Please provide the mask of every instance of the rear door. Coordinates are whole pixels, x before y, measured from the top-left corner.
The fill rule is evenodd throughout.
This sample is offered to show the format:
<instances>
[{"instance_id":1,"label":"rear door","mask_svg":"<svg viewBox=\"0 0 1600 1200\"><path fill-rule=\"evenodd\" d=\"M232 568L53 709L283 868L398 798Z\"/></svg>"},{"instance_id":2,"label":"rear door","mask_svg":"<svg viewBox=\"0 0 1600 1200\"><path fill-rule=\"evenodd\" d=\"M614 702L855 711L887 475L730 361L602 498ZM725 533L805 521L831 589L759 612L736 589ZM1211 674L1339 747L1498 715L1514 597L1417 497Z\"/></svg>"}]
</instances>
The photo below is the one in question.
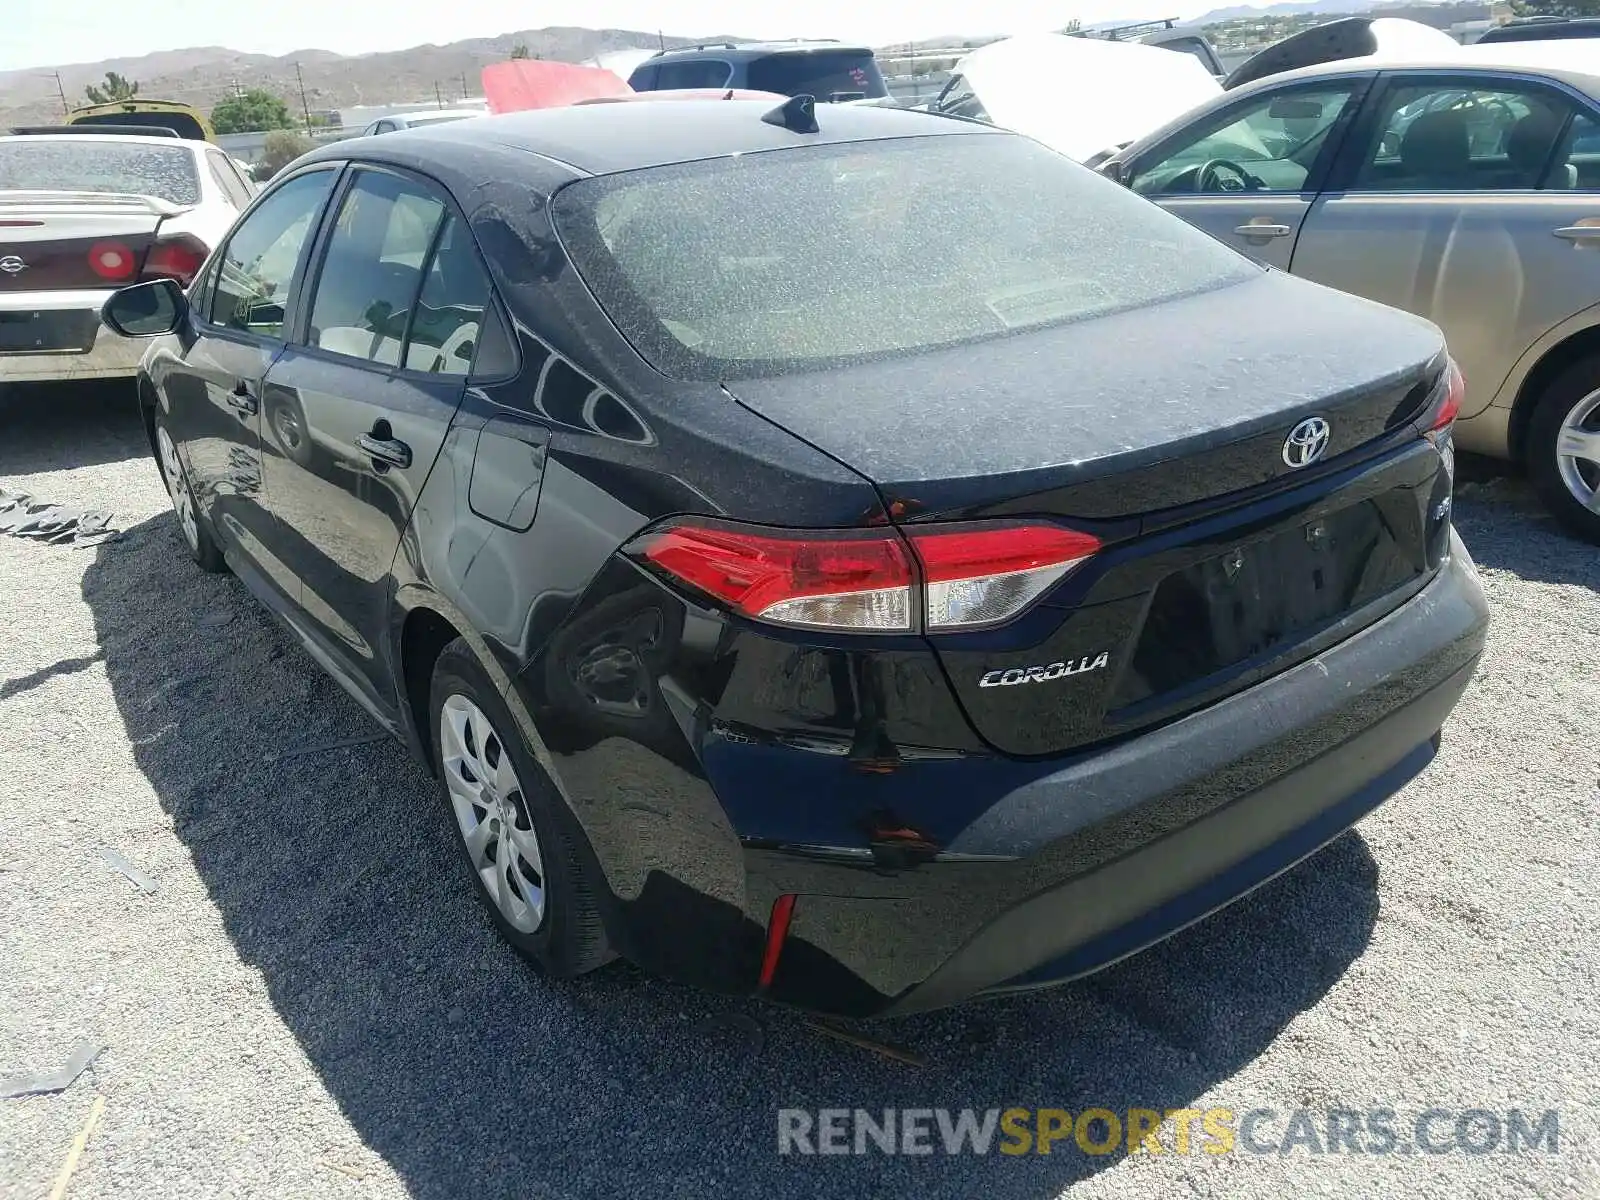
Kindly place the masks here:
<instances>
[{"instance_id":1,"label":"rear door","mask_svg":"<svg viewBox=\"0 0 1600 1200\"><path fill-rule=\"evenodd\" d=\"M293 591L273 551L277 538L261 498L261 396L266 369L282 350L295 282L304 272L316 228L338 173L337 164L299 172L276 187L235 229L211 261L196 296L189 327L182 332L183 351L158 374L172 432L202 506L236 570L257 573L270 587L269 601L291 599Z\"/></svg>"},{"instance_id":2,"label":"rear door","mask_svg":"<svg viewBox=\"0 0 1600 1200\"><path fill-rule=\"evenodd\" d=\"M347 179L319 248L315 285L306 298L298 338L271 367L263 387L265 488L269 507L285 531L283 556L297 581L305 632L377 713L388 715L395 704L386 653L390 569L410 513L458 406L486 324L490 285L463 219L436 183L386 169L360 166Z\"/></svg>"},{"instance_id":3,"label":"rear door","mask_svg":"<svg viewBox=\"0 0 1600 1200\"><path fill-rule=\"evenodd\" d=\"M1587 103L1561 87L1520 76L1395 72L1387 76L1308 217L1292 260L1293 273L1422 315L1441 326L1467 380L1466 417L1486 409L1526 347L1562 320L1600 301L1600 156L1592 152L1600 122Z\"/></svg>"},{"instance_id":4,"label":"rear door","mask_svg":"<svg viewBox=\"0 0 1600 1200\"><path fill-rule=\"evenodd\" d=\"M1126 162L1121 177L1134 190L1249 256L1287 271L1294 245L1328 165L1370 80L1363 76L1299 83L1256 93L1197 120Z\"/></svg>"}]
</instances>

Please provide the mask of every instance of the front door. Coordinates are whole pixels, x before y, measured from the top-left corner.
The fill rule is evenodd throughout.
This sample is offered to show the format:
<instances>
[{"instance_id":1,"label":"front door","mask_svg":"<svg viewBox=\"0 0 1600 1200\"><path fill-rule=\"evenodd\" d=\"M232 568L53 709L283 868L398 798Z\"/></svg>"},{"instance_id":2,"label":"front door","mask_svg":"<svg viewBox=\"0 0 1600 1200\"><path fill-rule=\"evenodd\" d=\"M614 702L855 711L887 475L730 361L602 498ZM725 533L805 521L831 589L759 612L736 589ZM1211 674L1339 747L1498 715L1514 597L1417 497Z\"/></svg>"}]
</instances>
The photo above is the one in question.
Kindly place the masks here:
<instances>
[{"instance_id":1,"label":"front door","mask_svg":"<svg viewBox=\"0 0 1600 1200\"><path fill-rule=\"evenodd\" d=\"M271 523L262 503L261 392L267 369L282 350L286 310L293 280L302 269L318 219L338 171L332 167L299 174L279 186L234 230L212 262L196 297L187 326L180 333L182 353L160 376L170 426L199 503L231 564L241 572L257 574L286 599L294 593L273 559Z\"/></svg>"},{"instance_id":2,"label":"front door","mask_svg":"<svg viewBox=\"0 0 1600 1200\"><path fill-rule=\"evenodd\" d=\"M1308 84L1297 84L1253 95L1180 130L1126 163L1122 177L1129 187L1235 248L1267 264L1287 270L1300 229L1324 171L1366 79L1344 78Z\"/></svg>"},{"instance_id":3,"label":"front door","mask_svg":"<svg viewBox=\"0 0 1600 1200\"><path fill-rule=\"evenodd\" d=\"M410 514L462 398L489 305L490 285L464 223L434 185L384 169L362 168L351 173L326 236L315 284L304 302L303 335L287 348L267 373L262 396L267 447L263 465L269 506L281 529L282 555L297 578L303 632L330 657L332 667L379 715L391 715L395 704L387 649L391 567Z\"/></svg>"},{"instance_id":4,"label":"front door","mask_svg":"<svg viewBox=\"0 0 1600 1200\"><path fill-rule=\"evenodd\" d=\"M1541 335L1570 316L1600 301L1600 155L1594 154L1600 123L1565 93L1531 80L1479 75L1451 76L1396 74L1378 95L1368 133L1343 162L1308 216L1293 257L1293 273L1427 317L1441 327L1468 383L1462 416L1473 416L1488 406L1524 351Z\"/></svg>"}]
</instances>

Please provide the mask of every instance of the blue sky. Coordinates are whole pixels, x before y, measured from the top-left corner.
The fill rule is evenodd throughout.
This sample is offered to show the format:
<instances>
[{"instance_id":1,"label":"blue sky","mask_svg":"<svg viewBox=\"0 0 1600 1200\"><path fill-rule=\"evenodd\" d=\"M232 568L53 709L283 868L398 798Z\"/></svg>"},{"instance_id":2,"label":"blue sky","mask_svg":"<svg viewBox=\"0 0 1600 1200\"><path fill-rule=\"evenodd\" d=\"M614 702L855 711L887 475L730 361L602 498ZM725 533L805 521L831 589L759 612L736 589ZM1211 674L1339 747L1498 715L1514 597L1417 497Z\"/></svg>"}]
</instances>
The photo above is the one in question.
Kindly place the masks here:
<instances>
[{"instance_id":1,"label":"blue sky","mask_svg":"<svg viewBox=\"0 0 1600 1200\"><path fill-rule=\"evenodd\" d=\"M0 0L6 35L0 39L0 70L94 61L189 46L218 44L243 51L279 54L302 48L322 48L344 53L390 50L553 25L631 28L689 34L731 33L772 37L825 36L881 43L948 33L1010 33L1056 28L1074 16L1086 22L1125 17L1193 16L1215 5L1201 0L1079 0L1060 4L1029 0L807 0L794 4L746 0L495 0L450 0L450 4L404 0L272 0L260 4L231 0Z\"/></svg>"}]
</instances>

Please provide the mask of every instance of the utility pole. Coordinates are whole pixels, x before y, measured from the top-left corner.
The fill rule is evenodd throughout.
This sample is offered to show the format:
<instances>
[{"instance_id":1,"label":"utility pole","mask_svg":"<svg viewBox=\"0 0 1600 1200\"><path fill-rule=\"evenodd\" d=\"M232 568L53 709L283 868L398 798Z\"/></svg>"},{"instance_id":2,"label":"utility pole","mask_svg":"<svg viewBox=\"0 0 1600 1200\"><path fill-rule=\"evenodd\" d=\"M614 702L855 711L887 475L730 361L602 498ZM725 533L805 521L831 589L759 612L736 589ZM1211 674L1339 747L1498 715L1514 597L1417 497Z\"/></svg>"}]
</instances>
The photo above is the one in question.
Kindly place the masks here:
<instances>
[{"instance_id":1,"label":"utility pole","mask_svg":"<svg viewBox=\"0 0 1600 1200\"><path fill-rule=\"evenodd\" d=\"M445 108L442 98L442 93L439 81L435 81L436 104L439 109Z\"/></svg>"},{"instance_id":2,"label":"utility pole","mask_svg":"<svg viewBox=\"0 0 1600 1200\"><path fill-rule=\"evenodd\" d=\"M64 115L70 115L70 105L65 92L62 78L59 71L51 72L58 86L58 93L60 97L63 108Z\"/></svg>"},{"instance_id":3,"label":"utility pole","mask_svg":"<svg viewBox=\"0 0 1600 1200\"><path fill-rule=\"evenodd\" d=\"M311 121L308 102L300 64L297 59L293 64L296 74L303 111L305 126L308 135L311 129Z\"/></svg>"},{"instance_id":4,"label":"utility pole","mask_svg":"<svg viewBox=\"0 0 1600 1200\"><path fill-rule=\"evenodd\" d=\"M664 38L664 32L658 27L658 48L660 52L664 53L666 49Z\"/></svg>"},{"instance_id":5,"label":"utility pole","mask_svg":"<svg viewBox=\"0 0 1600 1200\"><path fill-rule=\"evenodd\" d=\"M462 98L467 99L470 95L467 82L467 75L463 72L460 78L462 90Z\"/></svg>"}]
</instances>

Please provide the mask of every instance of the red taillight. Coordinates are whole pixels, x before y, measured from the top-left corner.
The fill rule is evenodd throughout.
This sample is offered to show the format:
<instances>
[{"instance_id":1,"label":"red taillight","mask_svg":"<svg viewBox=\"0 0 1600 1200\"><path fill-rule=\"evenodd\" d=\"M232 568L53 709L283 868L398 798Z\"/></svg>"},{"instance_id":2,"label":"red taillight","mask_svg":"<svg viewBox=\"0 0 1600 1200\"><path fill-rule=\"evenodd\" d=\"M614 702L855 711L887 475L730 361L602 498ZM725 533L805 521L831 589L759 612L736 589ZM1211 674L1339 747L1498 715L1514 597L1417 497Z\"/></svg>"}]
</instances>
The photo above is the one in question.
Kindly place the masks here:
<instances>
[{"instance_id":1,"label":"red taillight","mask_svg":"<svg viewBox=\"0 0 1600 1200\"><path fill-rule=\"evenodd\" d=\"M1448 359L1442 376L1433 388L1423 412L1414 425L1434 447L1442 458L1445 471L1453 480L1454 466L1453 424L1459 414L1464 400L1465 388L1464 378L1454 359Z\"/></svg>"},{"instance_id":2,"label":"red taillight","mask_svg":"<svg viewBox=\"0 0 1600 1200\"><path fill-rule=\"evenodd\" d=\"M115 242L99 242L91 246L88 252L88 266L101 278L114 283L129 279L134 273L137 263L134 252L124 244Z\"/></svg>"},{"instance_id":3,"label":"red taillight","mask_svg":"<svg viewBox=\"0 0 1600 1200\"><path fill-rule=\"evenodd\" d=\"M1429 427L1430 431L1437 431L1450 426L1459 414L1465 395L1464 377L1453 359L1448 362L1443 388L1444 394L1433 412Z\"/></svg>"},{"instance_id":4,"label":"red taillight","mask_svg":"<svg viewBox=\"0 0 1600 1200\"><path fill-rule=\"evenodd\" d=\"M869 632L911 632L916 626L913 616L917 595L923 598L922 624L930 631L977 629L1012 619L1102 544L1094 536L1050 525L1017 522L860 531L786 531L694 519L650 535L640 548L644 558L657 568L747 616L783 625Z\"/></svg>"},{"instance_id":5,"label":"red taillight","mask_svg":"<svg viewBox=\"0 0 1600 1200\"><path fill-rule=\"evenodd\" d=\"M911 629L910 595L913 572L902 541L888 531L811 533L804 531L773 531L707 522L677 525L651 537L643 549L647 561L746 615L785 624L903 632Z\"/></svg>"},{"instance_id":6,"label":"red taillight","mask_svg":"<svg viewBox=\"0 0 1600 1200\"><path fill-rule=\"evenodd\" d=\"M145 279L171 278L187 288L204 262L208 252L204 244L189 235L178 234L156 241L148 251L141 277Z\"/></svg>"},{"instance_id":7,"label":"red taillight","mask_svg":"<svg viewBox=\"0 0 1600 1200\"><path fill-rule=\"evenodd\" d=\"M974 628L991 625L1015 616L1077 564L1100 550L1101 540L1086 533L1048 525L1020 524L908 530L908 536L922 565L926 591L926 617L929 630Z\"/></svg>"}]
</instances>

